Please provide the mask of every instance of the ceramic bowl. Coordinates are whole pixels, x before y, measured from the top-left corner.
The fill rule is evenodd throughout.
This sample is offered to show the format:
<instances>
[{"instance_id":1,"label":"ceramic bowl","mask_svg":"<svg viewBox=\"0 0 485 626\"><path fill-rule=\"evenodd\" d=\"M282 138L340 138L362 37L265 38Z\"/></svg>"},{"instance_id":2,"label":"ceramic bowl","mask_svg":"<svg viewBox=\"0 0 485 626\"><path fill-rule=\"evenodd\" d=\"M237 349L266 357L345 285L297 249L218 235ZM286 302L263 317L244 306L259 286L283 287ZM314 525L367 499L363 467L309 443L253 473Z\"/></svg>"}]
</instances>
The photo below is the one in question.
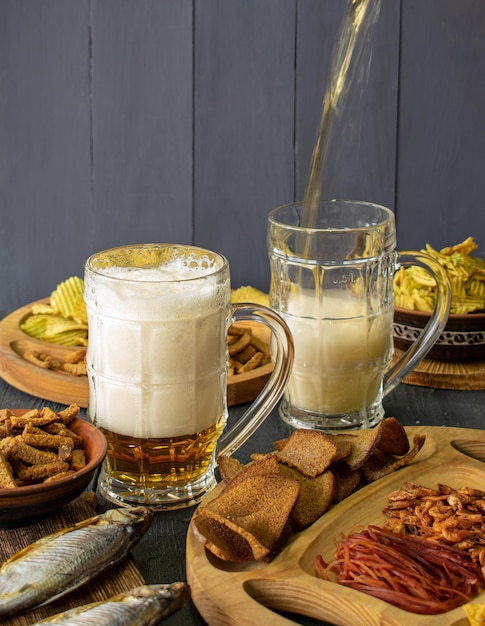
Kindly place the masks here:
<instances>
[{"instance_id":1,"label":"ceramic bowl","mask_svg":"<svg viewBox=\"0 0 485 626\"><path fill-rule=\"evenodd\" d=\"M473 313L461 315L450 314L446 325L439 338L426 357L434 360L453 361L464 361L485 359L485 313ZM395 347L406 350L415 340L430 318L430 314L418 311L396 308L394 316L393 336Z\"/></svg>"},{"instance_id":2,"label":"ceramic bowl","mask_svg":"<svg viewBox=\"0 0 485 626\"><path fill-rule=\"evenodd\" d=\"M83 437L87 463L82 469L67 477L47 483L42 483L10 489L0 489L0 527L17 527L26 525L60 508L76 498L87 488L97 469L105 457L107 446L104 436L99 430L88 422L80 418L75 418L68 427ZM14 412L19 415L26 411L18 410Z\"/></svg>"}]
</instances>

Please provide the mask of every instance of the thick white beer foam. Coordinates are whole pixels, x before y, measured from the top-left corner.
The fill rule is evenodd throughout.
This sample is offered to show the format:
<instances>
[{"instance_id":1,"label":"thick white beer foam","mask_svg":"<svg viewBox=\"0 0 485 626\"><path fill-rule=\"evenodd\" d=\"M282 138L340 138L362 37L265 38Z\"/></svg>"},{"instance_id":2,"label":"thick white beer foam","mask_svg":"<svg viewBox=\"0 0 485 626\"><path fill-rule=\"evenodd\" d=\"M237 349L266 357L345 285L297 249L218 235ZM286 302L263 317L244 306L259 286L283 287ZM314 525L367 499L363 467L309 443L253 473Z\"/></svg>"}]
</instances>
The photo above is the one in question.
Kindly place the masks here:
<instances>
[{"instance_id":1,"label":"thick white beer foam","mask_svg":"<svg viewBox=\"0 0 485 626\"><path fill-rule=\"evenodd\" d=\"M91 393L97 399L93 407L97 424L120 434L139 437L171 437L194 433L214 425L225 413L226 373L226 326L230 286L211 265L193 264L187 266L178 262L162 268L127 268L111 267L90 284L89 274L86 283L86 298L89 320L89 338L87 359Z\"/></svg>"}]
</instances>

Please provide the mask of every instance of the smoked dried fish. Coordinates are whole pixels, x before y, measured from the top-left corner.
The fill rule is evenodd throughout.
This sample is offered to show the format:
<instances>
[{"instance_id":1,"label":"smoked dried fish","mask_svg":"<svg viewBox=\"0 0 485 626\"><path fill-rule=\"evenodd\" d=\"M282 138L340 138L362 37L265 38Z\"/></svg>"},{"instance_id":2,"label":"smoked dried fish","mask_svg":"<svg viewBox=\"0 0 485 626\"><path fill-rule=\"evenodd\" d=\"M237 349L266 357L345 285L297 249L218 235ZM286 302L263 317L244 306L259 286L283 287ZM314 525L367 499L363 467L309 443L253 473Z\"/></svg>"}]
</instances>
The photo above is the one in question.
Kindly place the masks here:
<instances>
[{"instance_id":1,"label":"smoked dried fish","mask_svg":"<svg viewBox=\"0 0 485 626\"><path fill-rule=\"evenodd\" d=\"M92 603L54 615L32 625L53 624L65 626L151 626L168 617L184 606L190 596L190 590L187 584L180 582L169 584L158 584L141 586L113 597L105 601Z\"/></svg>"},{"instance_id":2,"label":"smoked dried fish","mask_svg":"<svg viewBox=\"0 0 485 626\"><path fill-rule=\"evenodd\" d=\"M140 539L151 523L154 512L144 507L112 509L42 538L14 555L0 566L0 618L17 614L55 599L91 580L100 573L123 559Z\"/></svg>"}]
</instances>

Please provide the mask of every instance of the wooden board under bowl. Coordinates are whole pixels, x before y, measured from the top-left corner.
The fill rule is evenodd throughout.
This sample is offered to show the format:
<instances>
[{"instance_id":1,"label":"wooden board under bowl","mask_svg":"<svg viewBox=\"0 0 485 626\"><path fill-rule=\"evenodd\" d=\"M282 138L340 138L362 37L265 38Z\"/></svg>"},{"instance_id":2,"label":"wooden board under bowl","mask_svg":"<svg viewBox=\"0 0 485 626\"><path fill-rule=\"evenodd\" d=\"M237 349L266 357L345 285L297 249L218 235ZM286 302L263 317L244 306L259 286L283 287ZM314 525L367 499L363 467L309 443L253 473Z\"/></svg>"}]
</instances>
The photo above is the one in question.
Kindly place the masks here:
<instances>
[{"instance_id":1,"label":"wooden board under bowl","mask_svg":"<svg viewBox=\"0 0 485 626\"><path fill-rule=\"evenodd\" d=\"M15 388L42 399L63 404L77 404L83 408L87 408L89 392L87 376L77 376L61 371L41 368L26 360L22 355L30 349L60 357L79 349L79 347L61 346L32 338L21 330L20 325L31 313L35 304L49 302L49 297L29 304L14 311L0 321L0 376ZM253 401L268 381L273 368L273 364L267 364L250 372L228 379L227 392L228 407ZM264 341L269 343L270 331L264 324L251 321L244 321L242 325L251 327L254 334Z\"/></svg>"},{"instance_id":2,"label":"wooden board under bowl","mask_svg":"<svg viewBox=\"0 0 485 626\"><path fill-rule=\"evenodd\" d=\"M434 626L437 622L442 626L465 626L468 622L463 606L439 615L421 615L405 611L386 602L334 582L321 580L314 575L314 559L320 553L327 562L332 560L336 545L342 534L348 534L360 526L382 525L385 520L382 510L387 504L387 495L409 481L436 489L439 482L458 488L466 486L485 490L485 431L470 429L420 426L405 428L410 438L415 434L426 434L426 441L422 449L411 464L363 488L332 508L308 529L294 535L282 552L270 563L226 563L209 554L195 536L190 525L186 545L187 580L191 587L193 601L206 622L212 626L252 626L260 623L269 626L281 626L295 623L274 611L279 611L301 615L343 626L376 626L384 624L388 626ZM485 603L485 591L483 590L472 602ZM221 488L220 486L206 498L213 498Z\"/></svg>"},{"instance_id":3,"label":"wooden board under bowl","mask_svg":"<svg viewBox=\"0 0 485 626\"><path fill-rule=\"evenodd\" d=\"M447 361L443 361L425 358L414 368L402 382L411 385L429 387L440 389L467 390L478 390L485 389L485 360ZM396 347L394 351L391 365L392 367L405 352Z\"/></svg>"}]
</instances>

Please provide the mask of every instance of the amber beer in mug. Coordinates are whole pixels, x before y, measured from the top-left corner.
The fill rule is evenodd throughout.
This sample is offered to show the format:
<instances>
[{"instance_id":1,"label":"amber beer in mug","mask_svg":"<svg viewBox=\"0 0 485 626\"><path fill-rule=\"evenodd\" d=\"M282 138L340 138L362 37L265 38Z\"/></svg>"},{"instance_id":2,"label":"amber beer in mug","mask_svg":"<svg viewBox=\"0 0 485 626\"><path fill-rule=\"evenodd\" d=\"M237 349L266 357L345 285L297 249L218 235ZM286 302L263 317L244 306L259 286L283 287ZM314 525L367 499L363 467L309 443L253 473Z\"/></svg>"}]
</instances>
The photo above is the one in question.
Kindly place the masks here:
<instances>
[{"instance_id":1,"label":"amber beer in mug","mask_svg":"<svg viewBox=\"0 0 485 626\"><path fill-rule=\"evenodd\" d=\"M230 279L228 261L219 254L191 246L149 244L120 247L98 253L87 259L85 270L85 295L89 324L87 362L89 385L88 417L104 434L109 445L99 484L101 492L109 500L120 503L140 503L161 509L178 508L196 503L215 484L214 469L216 453L231 452L241 445L273 408L283 391L292 362L291 336L284 322L272 311L259 306L230 305ZM273 376L259 399L259 406L251 407L236 425L224 434L227 418L226 388L227 382L227 329L229 323L239 319L256 319L270 326L279 345Z\"/></svg>"}]
</instances>

